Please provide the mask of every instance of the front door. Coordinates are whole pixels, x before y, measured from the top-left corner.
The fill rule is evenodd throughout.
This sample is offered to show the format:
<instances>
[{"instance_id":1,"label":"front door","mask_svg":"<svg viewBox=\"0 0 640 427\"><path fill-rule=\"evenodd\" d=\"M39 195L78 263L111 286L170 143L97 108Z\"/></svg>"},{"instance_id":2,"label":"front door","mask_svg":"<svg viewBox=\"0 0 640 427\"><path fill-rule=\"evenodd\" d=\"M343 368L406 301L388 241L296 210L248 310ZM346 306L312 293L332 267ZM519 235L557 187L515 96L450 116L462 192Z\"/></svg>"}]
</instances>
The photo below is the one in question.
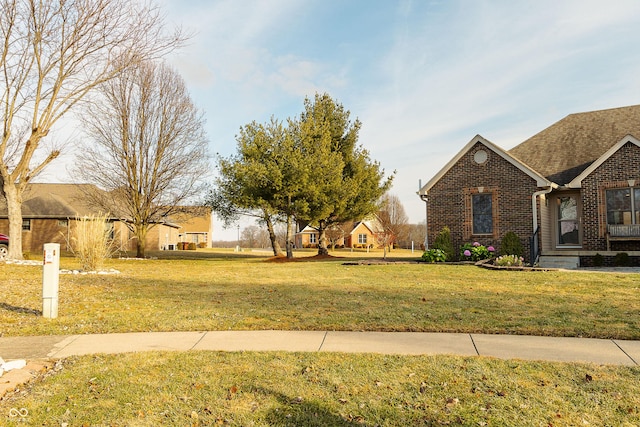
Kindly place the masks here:
<instances>
[{"instance_id":1,"label":"front door","mask_svg":"<svg viewBox=\"0 0 640 427\"><path fill-rule=\"evenodd\" d=\"M574 248L581 247L581 203L579 194L564 194L556 196L556 247L561 248Z\"/></svg>"}]
</instances>

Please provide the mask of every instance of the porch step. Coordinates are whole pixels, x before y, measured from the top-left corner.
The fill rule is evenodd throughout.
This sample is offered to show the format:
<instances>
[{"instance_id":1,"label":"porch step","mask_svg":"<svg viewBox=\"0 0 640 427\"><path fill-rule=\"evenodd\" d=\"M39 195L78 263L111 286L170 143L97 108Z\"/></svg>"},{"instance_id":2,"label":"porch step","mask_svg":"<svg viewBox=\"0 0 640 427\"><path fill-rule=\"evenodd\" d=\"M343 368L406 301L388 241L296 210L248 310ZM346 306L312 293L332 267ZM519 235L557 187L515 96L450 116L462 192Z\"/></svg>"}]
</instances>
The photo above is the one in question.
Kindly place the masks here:
<instances>
[{"instance_id":1,"label":"porch step","mask_svg":"<svg viewBox=\"0 0 640 427\"><path fill-rule=\"evenodd\" d=\"M578 269L580 261L578 256L543 256L541 255L538 263L540 267L545 268L573 269Z\"/></svg>"}]
</instances>

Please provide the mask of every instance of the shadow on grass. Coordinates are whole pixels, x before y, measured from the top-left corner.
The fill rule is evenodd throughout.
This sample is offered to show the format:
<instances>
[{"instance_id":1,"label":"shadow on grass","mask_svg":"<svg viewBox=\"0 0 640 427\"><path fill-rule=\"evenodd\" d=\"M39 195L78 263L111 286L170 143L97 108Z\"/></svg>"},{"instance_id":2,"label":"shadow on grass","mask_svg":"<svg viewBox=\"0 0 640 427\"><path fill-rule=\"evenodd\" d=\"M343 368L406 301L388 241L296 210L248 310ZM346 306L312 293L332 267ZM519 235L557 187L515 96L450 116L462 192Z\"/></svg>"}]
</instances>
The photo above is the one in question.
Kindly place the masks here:
<instances>
[{"instance_id":1,"label":"shadow on grass","mask_svg":"<svg viewBox=\"0 0 640 427\"><path fill-rule=\"evenodd\" d=\"M17 313L24 314L31 314L37 316L41 316L43 311L34 309L14 306L6 303L1 303L0 301L0 309Z\"/></svg>"},{"instance_id":2,"label":"shadow on grass","mask_svg":"<svg viewBox=\"0 0 640 427\"><path fill-rule=\"evenodd\" d=\"M173 251L147 251L145 256L166 260L179 260L202 259L254 259L267 258L272 255L268 252L261 253L222 251L213 251L181 250L177 250ZM132 258L136 256L134 252L123 253L122 256Z\"/></svg>"},{"instance_id":3,"label":"shadow on grass","mask_svg":"<svg viewBox=\"0 0 640 427\"><path fill-rule=\"evenodd\" d=\"M274 257L273 253L269 250L251 249L244 249L240 252L220 250L187 250L165 251L147 251L145 256L162 260L214 260L247 259L271 261L277 259L283 262L328 261L347 261L356 262L359 260L368 261L372 263L415 262L419 261L419 255L413 256L395 256L388 254L385 260L381 252L370 254L362 251L358 252L351 252L347 250L340 250L330 251L329 256L318 256L316 250L296 250L294 253L294 258L288 260L284 257ZM133 251L121 254L122 257L127 257L134 258L135 254Z\"/></svg>"},{"instance_id":4,"label":"shadow on grass","mask_svg":"<svg viewBox=\"0 0 640 427\"><path fill-rule=\"evenodd\" d=\"M334 414L328 409L316 403L310 402L300 397L292 397L272 390L261 388L260 392L273 396L283 405L273 409L266 415L265 419L270 425L287 426L295 427L300 426L316 426L321 427L328 426L345 427L358 425L362 425L362 419L346 420L338 414Z\"/></svg>"}]
</instances>

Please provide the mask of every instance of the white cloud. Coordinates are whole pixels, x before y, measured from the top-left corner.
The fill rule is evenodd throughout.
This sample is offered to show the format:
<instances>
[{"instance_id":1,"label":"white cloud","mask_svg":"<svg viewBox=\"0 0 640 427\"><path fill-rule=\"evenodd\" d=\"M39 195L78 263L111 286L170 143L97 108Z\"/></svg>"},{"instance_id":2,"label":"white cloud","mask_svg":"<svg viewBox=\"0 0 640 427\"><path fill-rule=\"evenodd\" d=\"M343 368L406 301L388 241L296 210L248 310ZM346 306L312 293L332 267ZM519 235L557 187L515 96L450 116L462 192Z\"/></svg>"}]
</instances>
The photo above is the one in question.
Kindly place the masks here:
<instances>
[{"instance_id":1,"label":"white cloud","mask_svg":"<svg viewBox=\"0 0 640 427\"><path fill-rule=\"evenodd\" d=\"M164 0L172 19L198 31L196 37L174 61L208 115L214 151L232 150L236 129L252 120L262 121L273 115L282 120L301 113L303 97L327 91L363 122L361 141L387 171L398 170L393 192L399 194L413 222L423 218L423 205L415 195L418 178L426 182L477 133L508 149L570 113L637 103L640 92L640 58L634 54L639 41L640 2L619 0L611 2L573 0L524 2L502 1L410 1L394 2L362 0L347 4L332 0L250 0L194 1Z\"/></svg>"},{"instance_id":2,"label":"white cloud","mask_svg":"<svg viewBox=\"0 0 640 427\"><path fill-rule=\"evenodd\" d=\"M432 26L421 26L430 10L423 10L423 16L414 8L406 21L397 26L393 47L383 55L379 70L384 73L389 82L364 103L362 140L373 145L372 153L378 153L385 166L399 169L394 188L412 195L402 198L413 220L423 215L423 206L411 201L417 179L428 180L478 132L508 149L570 113L637 103L638 87L637 79L638 61L629 64L635 71L608 69L596 63L609 60L607 50L622 43L615 35L639 17L640 3L627 3L619 7L603 7L601 3L534 3L540 6L515 2L504 8L496 7L495 3L465 3L465 8L449 10L448 15ZM607 77L595 75L594 68L599 68ZM617 79L624 75L624 84ZM628 46L635 44L626 39Z\"/></svg>"}]
</instances>

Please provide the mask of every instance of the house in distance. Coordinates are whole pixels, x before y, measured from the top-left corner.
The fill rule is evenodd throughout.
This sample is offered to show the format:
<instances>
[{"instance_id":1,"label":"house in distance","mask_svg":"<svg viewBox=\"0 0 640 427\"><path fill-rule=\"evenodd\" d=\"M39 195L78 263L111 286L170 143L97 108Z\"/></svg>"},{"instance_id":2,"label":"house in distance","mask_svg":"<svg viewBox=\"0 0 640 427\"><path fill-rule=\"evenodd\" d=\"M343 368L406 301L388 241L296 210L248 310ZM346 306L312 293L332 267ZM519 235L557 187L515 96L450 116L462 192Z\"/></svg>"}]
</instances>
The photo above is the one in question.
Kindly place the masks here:
<instances>
[{"instance_id":1,"label":"house in distance","mask_svg":"<svg viewBox=\"0 0 640 427\"><path fill-rule=\"evenodd\" d=\"M22 212L23 216L22 231L23 251L35 254L42 253L44 243L60 243L62 251L67 251L78 217L93 216L105 214L88 202L86 195L88 190L96 191L96 187L90 184L31 183L26 189L23 197ZM202 207L186 207L178 214L169 218L162 218L155 222L148 232L145 243L147 250L177 250L182 242L191 243L198 247L211 247L212 221L211 209ZM123 251L136 251L136 239L128 225L129 219L112 215L106 219L114 244ZM9 226L6 200L0 197L0 233L8 233Z\"/></svg>"}]
</instances>

